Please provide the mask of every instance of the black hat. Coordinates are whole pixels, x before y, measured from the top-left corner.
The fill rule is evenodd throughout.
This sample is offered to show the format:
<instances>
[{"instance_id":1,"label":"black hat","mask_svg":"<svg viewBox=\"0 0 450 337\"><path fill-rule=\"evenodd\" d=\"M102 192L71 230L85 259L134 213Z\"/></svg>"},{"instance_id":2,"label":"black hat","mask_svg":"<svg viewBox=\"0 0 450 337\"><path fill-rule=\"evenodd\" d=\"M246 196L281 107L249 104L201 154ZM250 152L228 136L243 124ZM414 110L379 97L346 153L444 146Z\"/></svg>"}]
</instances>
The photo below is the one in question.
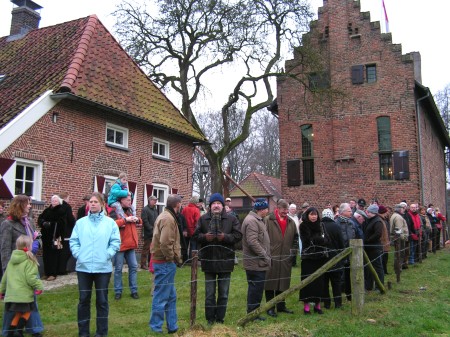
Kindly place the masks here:
<instances>
[{"instance_id":1,"label":"black hat","mask_svg":"<svg viewBox=\"0 0 450 337\"><path fill-rule=\"evenodd\" d=\"M358 200L357 203L359 206L365 207L366 205L366 201L362 198Z\"/></svg>"}]
</instances>

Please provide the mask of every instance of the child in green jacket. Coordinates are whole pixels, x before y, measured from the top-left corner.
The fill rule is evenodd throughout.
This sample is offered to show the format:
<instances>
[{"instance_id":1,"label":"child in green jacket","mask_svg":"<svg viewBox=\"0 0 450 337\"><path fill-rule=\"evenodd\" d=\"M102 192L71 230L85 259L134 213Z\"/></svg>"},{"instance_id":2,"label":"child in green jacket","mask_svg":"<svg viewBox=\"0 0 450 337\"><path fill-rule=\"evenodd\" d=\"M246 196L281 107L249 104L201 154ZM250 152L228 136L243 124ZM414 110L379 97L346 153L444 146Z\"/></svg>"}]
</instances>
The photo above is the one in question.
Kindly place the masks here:
<instances>
[{"instance_id":1,"label":"child in green jacket","mask_svg":"<svg viewBox=\"0 0 450 337\"><path fill-rule=\"evenodd\" d=\"M5 300L5 311L7 310L15 312L15 315L8 330L8 337L19 336L23 336L23 330L29 318L34 306L34 294L38 295L42 293L43 287L41 280L37 278L38 272L38 263L36 258L32 252L32 240L29 236L21 235L16 242L16 250L13 251L10 259L0 284L0 298Z\"/></svg>"}]
</instances>

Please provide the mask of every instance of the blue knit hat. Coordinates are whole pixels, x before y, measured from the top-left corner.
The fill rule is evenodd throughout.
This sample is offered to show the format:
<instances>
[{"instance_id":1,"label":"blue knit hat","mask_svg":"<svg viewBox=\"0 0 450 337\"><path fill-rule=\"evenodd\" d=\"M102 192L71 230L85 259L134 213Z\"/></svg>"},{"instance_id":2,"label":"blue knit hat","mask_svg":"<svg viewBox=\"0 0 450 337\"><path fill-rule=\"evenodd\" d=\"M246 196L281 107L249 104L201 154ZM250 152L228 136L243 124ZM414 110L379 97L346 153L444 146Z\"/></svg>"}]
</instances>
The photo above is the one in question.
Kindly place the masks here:
<instances>
[{"instance_id":1,"label":"blue knit hat","mask_svg":"<svg viewBox=\"0 0 450 337\"><path fill-rule=\"evenodd\" d=\"M266 199L262 198L258 198L255 200L254 209L257 210L263 210L268 208L269 207L267 202Z\"/></svg>"},{"instance_id":2,"label":"blue knit hat","mask_svg":"<svg viewBox=\"0 0 450 337\"><path fill-rule=\"evenodd\" d=\"M215 193L211 195L209 199L209 204L210 206L213 202L218 201L223 205L225 204L225 202L223 196L219 193Z\"/></svg>"}]
</instances>

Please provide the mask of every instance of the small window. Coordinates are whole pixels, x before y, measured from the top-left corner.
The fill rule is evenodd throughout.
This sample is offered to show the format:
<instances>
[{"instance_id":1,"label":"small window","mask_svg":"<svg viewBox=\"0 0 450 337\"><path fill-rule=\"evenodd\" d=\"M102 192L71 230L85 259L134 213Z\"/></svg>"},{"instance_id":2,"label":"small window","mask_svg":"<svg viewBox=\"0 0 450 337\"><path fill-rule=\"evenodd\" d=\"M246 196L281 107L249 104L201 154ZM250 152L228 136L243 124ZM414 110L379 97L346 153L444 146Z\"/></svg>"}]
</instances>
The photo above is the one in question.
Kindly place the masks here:
<instances>
[{"instance_id":1,"label":"small window","mask_svg":"<svg viewBox=\"0 0 450 337\"><path fill-rule=\"evenodd\" d=\"M351 71L352 84L360 84L364 83L363 70L363 66L361 65L355 65L357 66L352 66Z\"/></svg>"},{"instance_id":2,"label":"small window","mask_svg":"<svg viewBox=\"0 0 450 337\"><path fill-rule=\"evenodd\" d=\"M393 172L392 157L392 153L380 153L379 155L380 169L380 179L383 180L393 180Z\"/></svg>"},{"instance_id":3,"label":"small window","mask_svg":"<svg viewBox=\"0 0 450 337\"><path fill-rule=\"evenodd\" d=\"M381 117L378 117L377 120L378 145L379 152L380 151L390 151L392 150L391 143L391 132L390 117L385 116Z\"/></svg>"},{"instance_id":4,"label":"small window","mask_svg":"<svg viewBox=\"0 0 450 337\"><path fill-rule=\"evenodd\" d=\"M153 188L152 195L156 197L157 201L156 205L158 209L158 213L161 214L161 213L164 209L166 205L167 199L169 193L167 192L169 191L168 186L164 185L157 184L153 184Z\"/></svg>"},{"instance_id":5,"label":"small window","mask_svg":"<svg viewBox=\"0 0 450 337\"><path fill-rule=\"evenodd\" d=\"M308 185L314 184L314 160L312 157L314 156L313 149L313 139L314 135L313 130L313 126L310 124L306 124L301 126L302 148L302 154L303 184Z\"/></svg>"},{"instance_id":6,"label":"small window","mask_svg":"<svg viewBox=\"0 0 450 337\"><path fill-rule=\"evenodd\" d=\"M106 128L106 144L111 145L115 147L118 147L127 149L128 147L128 129L115 125L107 123Z\"/></svg>"},{"instance_id":7,"label":"small window","mask_svg":"<svg viewBox=\"0 0 450 337\"><path fill-rule=\"evenodd\" d=\"M300 160L298 159L296 160L288 160L287 163L287 174L288 186L300 186Z\"/></svg>"},{"instance_id":8,"label":"small window","mask_svg":"<svg viewBox=\"0 0 450 337\"><path fill-rule=\"evenodd\" d=\"M105 195L109 196L109 193L113 184L114 184L117 179L117 177L106 175L103 177L105 178L104 193Z\"/></svg>"},{"instance_id":9,"label":"small window","mask_svg":"<svg viewBox=\"0 0 450 337\"><path fill-rule=\"evenodd\" d=\"M169 142L159 139L155 138L153 140L153 153L152 151L153 156L159 157L160 158L169 159Z\"/></svg>"},{"instance_id":10,"label":"small window","mask_svg":"<svg viewBox=\"0 0 450 337\"><path fill-rule=\"evenodd\" d=\"M42 185L42 162L33 161L24 159L16 159L15 187L14 195L24 194L31 197L36 200L41 201Z\"/></svg>"},{"instance_id":11,"label":"small window","mask_svg":"<svg viewBox=\"0 0 450 337\"><path fill-rule=\"evenodd\" d=\"M372 83L377 81L376 65L374 64L370 65L366 65L366 77L367 83Z\"/></svg>"},{"instance_id":12,"label":"small window","mask_svg":"<svg viewBox=\"0 0 450 337\"><path fill-rule=\"evenodd\" d=\"M311 73L308 75L309 81L309 88L312 90L322 89L326 89L330 87L330 83L329 74L326 72L314 72L316 73Z\"/></svg>"}]
</instances>

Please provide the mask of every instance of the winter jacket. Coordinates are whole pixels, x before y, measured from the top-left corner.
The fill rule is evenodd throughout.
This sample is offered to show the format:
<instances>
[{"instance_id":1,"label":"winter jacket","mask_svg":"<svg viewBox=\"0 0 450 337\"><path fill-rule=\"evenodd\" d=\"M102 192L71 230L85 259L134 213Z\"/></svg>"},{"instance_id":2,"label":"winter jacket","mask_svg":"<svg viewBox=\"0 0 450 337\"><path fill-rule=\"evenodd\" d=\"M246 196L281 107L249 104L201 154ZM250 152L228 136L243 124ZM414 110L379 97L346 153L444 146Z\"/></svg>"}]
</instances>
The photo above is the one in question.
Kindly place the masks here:
<instances>
[{"instance_id":1,"label":"winter jacket","mask_svg":"<svg viewBox=\"0 0 450 337\"><path fill-rule=\"evenodd\" d=\"M32 303L34 300L34 290L43 290L43 286L41 281L38 277L38 267L36 263L28 258L27 254L22 250L14 250L11 255L11 258L1 281L0 289L0 293L5 294L5 303Z\"/></svg>"},{"instance_id":2,"label":"winter jacket","mask_svg":"<svg viewBox=\"0 0 450 337\"><path fill-rule=\"evenodd\" d=\"M38 217L38 224L41 229L42 237L43 244L47 247L51 247L55 238L61 237L61 239L68 238L70 237L75 223L71 207L65 201L62 205L52 206L47 207ZM68 243L62 241L63 246Z\"/></svg>"},{"instance_id":3,"label":"winter jacket","mask_svg":"<svg viewBox=\"0 0 450 337\"><path fill-rule=\"evenodd\" d=\"M383 251L385 252L389 252L390 248L390 241L388 229L388 225L389 225L388 221L383 218L380 217L383 223L383 226L381 240L380 240L383 246Z\"/></svg>"},{"instance_id":4,"label":"winter jacket","mask_svg":"<svg viewBox=\"0 0 450 337\"><path fill-rule=\"evenodd\" d=\"M192 203L190 203L185 207L184 207L181 213L185 217L186 223L186 228L188 236L188 237L192 237L196 228L198 222L200 218L200 211L196 204Z\"/></svg>"},{"instance_id":5,"label":"winter jacket","mask_svg":"<svg viewBox=\"0 0 450 337\"><path fill-rule=\"evenodd\" d=\"M342 217L344 216L340 216L336 219L336 223L340 226L344 242L345 247L349 247L349 240L354 239L358 238L357 233L356 227L350 218Z\"/></svg>"},{"instance_id":6,"label":"winter jacket","mask_svg":"<svg viewBox=\"0 0 450 337\"><path fill-rule=\"evenodd\" d=\"M151 208L149 204L142 209L141 216L143 223L143 234L144 240L152 240L154 224L158 215L158 210L156 205L152 207Z\"/></svg>"},{"instance_id":7,"label":"winter jacket","mask_svg":"<svg viewBox=\"0 0 450 337\"><path fill-rule=\"evenodd\" d=\"M88 273L108 273L112 272L112 258L120 248L121 241L118 227L114 220L108 217L102 212L93 214L89 212L88 216L82 218L77 221L69 241L71 251L73 255L77 260L76 265L76 271Z\"/></svg>"},{"instance_id":8,"label":"winter jacket","mask_svg":"<svg viewBox=\"0 0 450 337\"><path fill-rule=\"evenodd\" d=\"M381 241L383 229L385 226L380 216L376 215L371 218L367 220L367 224L365 228L364 235L364 249L368 250L381 248Z\"/></svg>"},{"instance_id":9,"label":"winter jacket","mask_svg":"<svg viewBox=\"0 0 450 337\"><path fill-rule=\"evenodd\" d=\"M198 224L193 235L193 239L197 240L200 246L199 256L201 261L201 268L203 272L219 273L220 272L232 272L234 269L235 248L234 250L234 245L242 239L242 234L239 228L240 226L239 222L234 216L228 215L224 209L216 223L215 217L212 217L210 211L200 217ZM214 232L213 228L217 228L217 232L224 233L224 239L220 242L216 238L211 241L207 241L205 234L209 232Z\"/></svg>"},{"instance_id":10,"label":"winter jacket","mask_svg":"<svg viewBox=\"0 0 450 337\"><path fill-rule=\"evenodd\" d=\"M327 249L325 240L324 235L321 224L319 221L313 223L307 218L309 217L302 216L302 222L300 225L300 238L302 242L302 252L301 256L302 260L318 260L327 258Z\"/></svg>"},{"instance_id":11,"label":"winter jacket","mask_svg":"<svg viewBox=\"0 0 450 337\"><path fill-rule=\"evenodd\" d=\"M177 218L174 211L167 206L165 209L157 218L154 226L152 243L151 248L152 260L154 263L161 262L173 262L178 264L182 263L180 240L180 235Z\"/></svg>"},{"instance_id":12,"label":"winter jacket","mask_svg":"<svg viewBox=\"0 0 450 337\"><path fill-rule=\"evenodd\" d=\"M35 231L35 228L32 222L30 222L30 228L33 233L28 233L23 223L19 221L15 221L9 217L2 222L0 230L1 250L1 258L3 271L5 270L10 259L12 251L16 248L16 241L20 235L28 235L31 237ZM39 240L33 240L33 253L36 254L41 244Z\"/></svg>"},{"instance_id":13,"label":"winter jacket","mask_svg":"<svg viewBox=\"0 0 450 337\"><path fill-rule=\"evenodd\" d=\"M410 237L411 240L418 241L419 239L419 235L421 235L421 224L420 215L417 213L415 214L410 211L409 211L405 214L406 216L406 220L408 224L408 228Z\"/></svg>"},{"instance_id":14,"label":"winter jacket","mask_svg":"<svg viewBox=\"0 0 450 337\"><path fill-rule=\"evenodd\" d=\"M109 193L108 200L108 205L110 206L115 202L119 201L120 198L127 197L129 192L126 185L122 185L122 184L118 178L114 184L113 184Z\"/></svg>"},{"instance_id":15,"label":"winter jacket","mask_svg":"<svg viewBox=\"0 0 450 337\"><path fill-rule=\"evenodd\" d=\"M242 223L242 233L243 237L242 241L244 258L243 263L244 270L257 271L265 271L269 270L271 265L270 244L270 240L266 225L261 217L256 213L251 210Z\"/></svg>"},{"instance_id":16,"label":"winter jacket","mask_svg":"<svg viewBox=\"0 0 450 337\"><path fill-rule=\"evenodd\" d=\"M400 231L400 238L403 240L408 241L409 232L407 223L403 216L399 213L398 212L394 212L391 217L390 220L390 225L391 235L392 235L396 234L394 233Z\"/></svg>"},{"instance_id":17,"label":"winter jacket","mask_svg":"<svg viewBox=\"0 0 450 337\"><path fill-rule=\"evenodd\" d=\"M327 217L322 218L322 223L324 230L324 234L326 238L326 246L328 249L328 255L329 259L337 255L342 252L345 247L344 238L342 233L341 228L335 221Z\"/></svg>"},{"instance_id":18,"label":"winter jacket","mask_svg":"<svg viewBox=\"0 0 450 337\"><path fill-rule=\"evenodd\" d=\"M264 220L269 235L270 243L270 251L272 259L271 269L266 274L265 290L274 290L283 291L289 289L290 283L292 264L291 253L291 249L298 249L296 242L297 231L295 221L291 218L287 216L287 226L283 237L281 229L274 213L270 213Z\"/></svg>"},{"instance_id":19,"label":"winter jacket","mask_svg":"<svg viewBox=\"0 0 450 337\"><path fill-rule=\"evenodd\" d=\"M120 218L114 209L109 216L116 222L116 223L119 228L121 243L119 252L136 249L138 248L138 236L136 226L138 225L142 225L142 219L138 218L140 220L137 222L127 222L125 218ZM123 208L124 213L126 217L133 215L131 208Z\"/></svg>"}]
</instances>

